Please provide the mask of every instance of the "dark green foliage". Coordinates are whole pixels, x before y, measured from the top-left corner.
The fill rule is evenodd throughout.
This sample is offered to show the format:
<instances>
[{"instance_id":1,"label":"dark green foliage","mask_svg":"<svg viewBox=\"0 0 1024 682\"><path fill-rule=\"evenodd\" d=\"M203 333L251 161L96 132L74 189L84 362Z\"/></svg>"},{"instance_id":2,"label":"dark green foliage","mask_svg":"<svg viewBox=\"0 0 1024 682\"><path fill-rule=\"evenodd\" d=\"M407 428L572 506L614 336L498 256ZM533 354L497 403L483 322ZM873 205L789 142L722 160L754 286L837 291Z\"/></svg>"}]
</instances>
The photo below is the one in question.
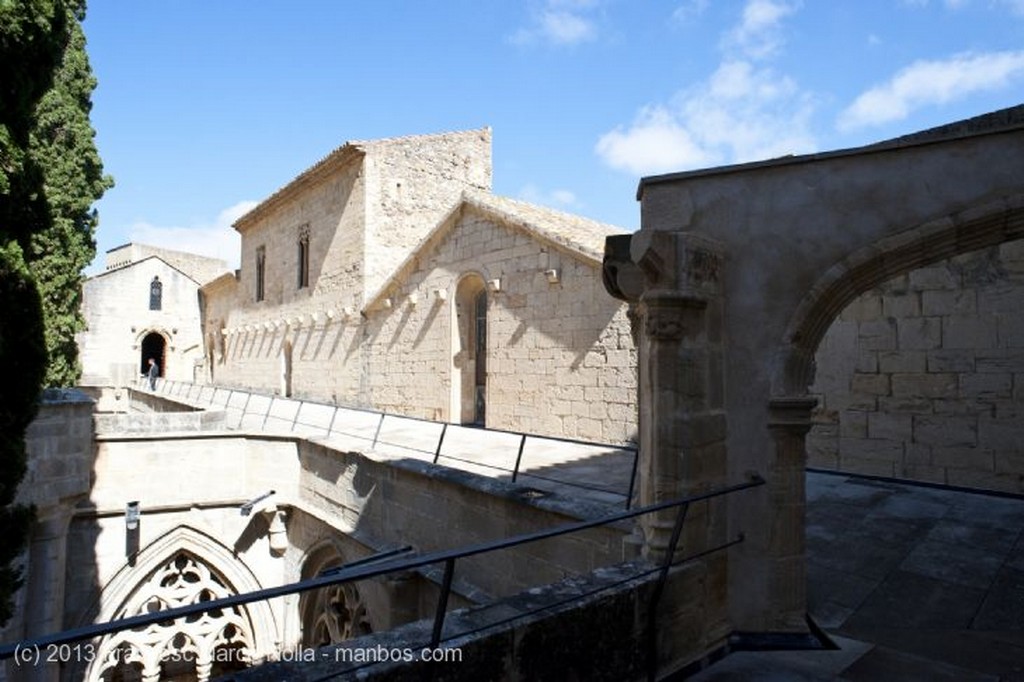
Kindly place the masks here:
<instances>
[{"instance_id":1,"label":"dark green foliage","mask_svg":"<svg viewBox=\"0 0 1024 682\"><path fill-rule=\"evenodd\" d=\"M96 85L85 50L85 37L78 22L69 25L70 37L52 87L43 97L36 109L36 122L31 134L30 157L43 170L51 221L49 229L32 235L28 256L40 291L46 326L46 341L49 357L45 386L70 386L76 383L80 374L74 335L83 329L84 323L80 312L82 271L95 256L96 248L93 236L97 221L92 206L112 183L104 176L89 117L92 93Z\"/></svg>"},{"instance_id":2,"label":"dark green foliage","mask_svg":"<svg viewBox=\"0 0 1024 682\"><path fill-rule=\"evenodd\" d=\"M24 547L32 517L32 510L22 505L13 505L17 487L25 472L25 453L24 432L36 415L39 392L46 365L46 352L43 343L43 320L39 296L19 246L12 241L0 249L0 313L4 316L0 329L0 404L0 488L0 572L0 624L6 622L11 612L10 595L20 586L20 568L12 564Z\"/></svg>"},{"instance_id":3,"label":"dark green foliage","mask_svg":"<svg viewBox=\"0 0 1024 682\"><path fill-rule=\"evenodd\" d=\"M11 616L11 596L20 584L20 569L14 563L25 547L33 510L13 503L25 469L25 431L37 412L39 394L45 377L53 384L70 384L77 378L74 333L80 325L78 311L82 267L93 257L95 216L90 207L106 187L89 120L90 98L95 83L88 66L80 24L84 10L83 0L0 0L0 377L0 544L0 626ZM53 369L47 373L48 345Z\"/></svg>"}]
</instances>

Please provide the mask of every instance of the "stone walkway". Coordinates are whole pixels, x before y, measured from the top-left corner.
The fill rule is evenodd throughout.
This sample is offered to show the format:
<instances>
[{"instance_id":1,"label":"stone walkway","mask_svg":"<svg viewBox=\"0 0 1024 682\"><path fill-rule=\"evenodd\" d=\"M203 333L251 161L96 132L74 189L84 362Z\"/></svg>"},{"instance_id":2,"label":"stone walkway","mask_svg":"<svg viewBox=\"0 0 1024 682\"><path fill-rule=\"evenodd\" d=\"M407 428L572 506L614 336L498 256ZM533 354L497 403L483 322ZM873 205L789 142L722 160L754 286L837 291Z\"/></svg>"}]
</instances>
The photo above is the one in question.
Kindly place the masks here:
<instances>
[{"instance_id":1,"label":"stone walkway","mask_svg":"<svg viewBox=\"0 0 1024 682\"><path fill-rule=\"evenodd\" d=\"M735 653L690 679L705 682L755 680L759 682L828 680L884 682L889 681L1024 682L1024 500L811 472L807 477L808 610L841 650L821 652Z\"/></svg>"}]
</instances>

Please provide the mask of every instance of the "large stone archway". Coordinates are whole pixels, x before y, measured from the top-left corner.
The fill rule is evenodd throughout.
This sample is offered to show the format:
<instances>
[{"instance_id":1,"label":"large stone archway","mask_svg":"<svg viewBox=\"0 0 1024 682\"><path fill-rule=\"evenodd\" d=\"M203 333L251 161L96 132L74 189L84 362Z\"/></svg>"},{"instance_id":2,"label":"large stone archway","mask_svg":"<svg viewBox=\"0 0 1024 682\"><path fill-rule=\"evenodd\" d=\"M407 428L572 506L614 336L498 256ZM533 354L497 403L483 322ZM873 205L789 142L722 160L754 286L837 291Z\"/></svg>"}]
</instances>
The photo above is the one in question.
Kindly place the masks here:
<instances>
[{"instance_id":1,"label":"large stone archway","mask_svg":"<svg viewBox=\"0 0 1024 682\"><path fill-rule=\"evenodd\" d=\"M729 551L728 561L707 564L717 586L693 597L708 614L726 610L732 630L798 632L805 629L804 496L805 439L815 401L807 392L814 377L814 352L833 318L857 295L890 277L951 256L1024 236L1024 106L882 144L851 150L650 178L641 181L642 230L630 237L609 239L606 254L606 283L612 295L636 302L640 374L641 504L649 504L757 472L768 485L690 521L685 539L694 551L744 532L746 540ZM668 519L654 520L643 528L646 554L656 557L666 541ZM719 627L716 617L705 628Z\"/></svg>"}]
</instances>

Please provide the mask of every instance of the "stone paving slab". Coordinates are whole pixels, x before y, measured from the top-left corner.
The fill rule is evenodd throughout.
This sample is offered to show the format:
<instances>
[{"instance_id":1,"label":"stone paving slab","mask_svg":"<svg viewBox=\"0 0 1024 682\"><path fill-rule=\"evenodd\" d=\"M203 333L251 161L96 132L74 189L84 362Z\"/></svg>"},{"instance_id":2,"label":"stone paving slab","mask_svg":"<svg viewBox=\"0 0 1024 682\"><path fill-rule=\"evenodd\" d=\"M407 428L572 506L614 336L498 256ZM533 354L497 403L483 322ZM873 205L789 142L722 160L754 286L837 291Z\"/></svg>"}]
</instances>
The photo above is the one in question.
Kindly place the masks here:
<instances>
[{"instance_id":1,"label":"stone paving slab","mask_svg":"<svg viewBox=\"0 0 1024 682\"><path fill-rule=\"evenodd\" d=\"M838 680L850 682L889 681L1024 682L1024 499L1012 498L843 475L807 473L808 611L848 655L827 657L823 652L754 653L732 654L692 680Z\"/></svg>"}]
</instances>

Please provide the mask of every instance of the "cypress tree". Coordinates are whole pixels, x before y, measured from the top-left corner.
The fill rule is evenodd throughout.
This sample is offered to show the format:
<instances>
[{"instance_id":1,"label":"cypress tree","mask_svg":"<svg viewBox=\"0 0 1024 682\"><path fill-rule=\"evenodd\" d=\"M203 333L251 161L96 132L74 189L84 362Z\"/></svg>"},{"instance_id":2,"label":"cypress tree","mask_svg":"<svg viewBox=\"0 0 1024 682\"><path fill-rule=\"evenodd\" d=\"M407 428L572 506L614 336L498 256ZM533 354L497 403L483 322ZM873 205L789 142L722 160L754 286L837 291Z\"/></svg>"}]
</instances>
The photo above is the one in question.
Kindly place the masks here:
<instances>
[{"instance_id":1,"label":"cypress tree","mask_svg":"<svg viewBox=\"0 0 1024 682\"><path fill-rule=\"evenodd\" d=\"M25 471L25 431L35 416L44 379L53 385L70 384L77 378L73 332L82 325L77 315L82 269L95 251L92 235L96 218L90 207L110 182L103 177L89 119L90 95L95 85L86 59L80 23L84 12L84 0L0 0L0 377L0 555L0 625L11 617L11 597L21 584L21 569L15 563L25 546L34 510L14 503L16 491Z\"/></svg>"}]
</instances>

